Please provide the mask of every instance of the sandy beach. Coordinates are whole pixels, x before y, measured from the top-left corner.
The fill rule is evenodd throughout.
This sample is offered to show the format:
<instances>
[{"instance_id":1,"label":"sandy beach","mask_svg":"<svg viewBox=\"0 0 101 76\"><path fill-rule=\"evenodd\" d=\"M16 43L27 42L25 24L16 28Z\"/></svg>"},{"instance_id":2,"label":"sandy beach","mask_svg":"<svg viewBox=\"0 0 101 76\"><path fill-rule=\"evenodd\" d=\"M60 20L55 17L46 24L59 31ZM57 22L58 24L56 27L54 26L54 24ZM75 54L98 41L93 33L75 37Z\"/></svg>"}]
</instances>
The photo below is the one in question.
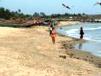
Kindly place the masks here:
<instances>
[{"instance_id":1,"label":"sandy beach","mask_svg":"<svg viewBox=\"0 0 101 76\"><path fill-rule=\"evenodd\" d=\"M69 25L67 26L75 24L80 24L82 22L76 21L60 21L58 25L58 26L62 27L60 26L66 26Z\"/></svg>"},{"instance_id":2,"label":"sandy beach","mask_svg":"<svg viewBox=\"0 0 101 76\"><path fill-rule=\"evenodd\" d=\"M52 43L50 36L49 37L48 27L44 26L33 26L35 27L27 28L16 28L0 27L0 76L101 76L101 68L100 68L94 64L97 64L101 62L99 62L101 58L96 58L99 60L97 60L98 62L89 60L91 61L90 62L83 57L88 57L90 59L89 57L93 56L87 53L86 55L85 52L76 52L74 48L72 47L78 40L73 39L69 37L61 36L57 35L56 39L56 43L54 46ZM95 58L97 57L92 57L94 58ZM70 23L72 23L71 21ZM92 62L96 62L94 63ZM79 53L81 54L78 54Z\"/></svg>"},{"instance_id":3,"label":"sandy beach","mask_svg":"<svg viewBox=\"0 0 101 76\"><path fill-rule=\"evenodd\" d=\"M72 46L75 46L77 43L80 47L80 44L82 44L89 41L85 40L82 40L70 37L64 35L58 34L59 35L65 37L71 38L73 40L68 43L68 41L66 41L66 40L61 42L61 43L63 47L61 48L65 48L63 49L67 50L67 54L71 56L69 57L72 57L78 59L84 60L89 62L92 63L93 63L100 68L101 68L101 57L100 57L93 55L89 52L81 51L82 50L77 50ZM59 25L59 27L60 29L62 24L62 27L67 26L69 26L77 24L82 24L82 22L76 21L61 21ZM71 51L68 51L69 50Z\"/></svg>"}]
</instances>

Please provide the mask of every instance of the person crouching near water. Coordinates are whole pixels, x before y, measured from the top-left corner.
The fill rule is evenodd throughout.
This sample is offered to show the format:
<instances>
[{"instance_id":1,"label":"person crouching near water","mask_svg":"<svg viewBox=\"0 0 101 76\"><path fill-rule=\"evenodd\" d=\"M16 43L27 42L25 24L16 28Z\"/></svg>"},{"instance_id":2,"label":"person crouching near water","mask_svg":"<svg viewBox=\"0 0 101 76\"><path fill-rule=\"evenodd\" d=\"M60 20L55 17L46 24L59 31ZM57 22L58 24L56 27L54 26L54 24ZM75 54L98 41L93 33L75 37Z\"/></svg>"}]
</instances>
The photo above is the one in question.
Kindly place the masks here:
<instances>
[{"instance_id":1,"label":"person crouching near water","mask_svg":"<svg viewBox=\"0 0 101 76\"><path fill-rule=\"evenodd\" d=\"M52 27L52 29L50 33L50 34L53 44L55 44L56 36L56 31L54 27Z\"/></svg>"},{"instance_id":2,"label":"person crouching near water","mask_svg":"<svg viewBox=\"0 0 101 76\"><path fill-rule=\"evenodd\" d=\"M83 39L84 34L83 27L80 27L80 39Z\"/></svg>"}]
</instances>

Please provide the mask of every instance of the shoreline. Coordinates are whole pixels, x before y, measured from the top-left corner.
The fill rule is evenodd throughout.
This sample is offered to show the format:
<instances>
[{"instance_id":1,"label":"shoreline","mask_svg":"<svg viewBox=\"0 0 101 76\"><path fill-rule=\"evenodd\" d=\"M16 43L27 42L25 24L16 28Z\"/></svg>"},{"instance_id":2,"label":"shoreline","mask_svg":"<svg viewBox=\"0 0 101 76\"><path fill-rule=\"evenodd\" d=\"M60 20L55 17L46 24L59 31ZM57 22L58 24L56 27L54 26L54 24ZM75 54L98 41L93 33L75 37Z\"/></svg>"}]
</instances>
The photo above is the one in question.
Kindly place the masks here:
<instances>
[{"instance_id":1,"label":"shoreline","mask_svg":"<svg viewBox=\"0 0 101 76\"><path fill-rule=\"evenodd\" d=\"M81 44L79 43L83 42L81 43L88 42L87 40L82 40L75 38L74 38L57 33L59 34L57 35L68 37L72 39L72 40L68 45L68 42L66 41L61 42L63 47L63 49L67 50L67 54L70 55L71 58L74 58L86 61L94 64L98 67L101 68L101 57L97 56L94 55L89 52L85 51L83 51L79 49L78 50L73 47L77 44ZM70 22L71 23L64 22L64 24L60 24L58 28L59 28L72 25L77 24L81 24L81 22L72 22L74 23ZM66 25L66 23L67 23L67 24ZM69 50L69 51L68 52L68 50ZM81 55L80 56L80 54L81 54Z\"/></svg>"},{"instance_id":2,"label":"shoreline","mask_svg":"<svg viewBox=\"0 0 101 76\"><path fill-rule=\"evenodd\" d=\"M0 75L13 76L100 76L101 74L101 68L96 67L93 63L90 63L86 61L79 59L71 57L69 56L75 56L70 52L73 52L73 54L75 50L73 49L72 44L74 44L74 43L73 39L69 37L61 36L57 35L56 38L56 44L54 45L51 40L51 37L49 36L48 27L44 26L34 26L30 28L9 28L11 27L4 28L0 28L0 65ZM66 46L66 48L63 47ZM5 47L6 45L6 49ZM68 54L67 52L68 50ZM80 54L81 56L81 53Z\"/></svg>"}]
</instances>

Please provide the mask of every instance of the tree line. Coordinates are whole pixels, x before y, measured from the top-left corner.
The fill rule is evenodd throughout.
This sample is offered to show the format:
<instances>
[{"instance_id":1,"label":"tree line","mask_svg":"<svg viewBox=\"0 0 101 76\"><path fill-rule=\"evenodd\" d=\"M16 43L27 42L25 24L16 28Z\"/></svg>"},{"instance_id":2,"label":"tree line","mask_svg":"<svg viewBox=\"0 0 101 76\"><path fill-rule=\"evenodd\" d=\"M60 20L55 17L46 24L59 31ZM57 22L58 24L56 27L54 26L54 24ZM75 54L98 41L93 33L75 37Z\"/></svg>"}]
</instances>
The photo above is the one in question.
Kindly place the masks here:
<instances>
[{"instance_id":1,"label":"tree line","mask_svg":"<svg viewBox=\"0 0 101 76\"><path fill-rule=\"evenodd\" d=\"M49 18L53 17L56 18L68 18L72 16L73 17L81 17L88 16L84 13L80 14L81 13L77 14L71 14L67 13L63 14L55 14L47 15L43 12L38 13L38 12L33 13L33 15L21 13L23 12L19 9L16 11L11 11L8 9L6 9L2 7L0 7L0 18L6 19L15 18L27 18L31 19L35 17Z\"/></svg>"}]
</instances>

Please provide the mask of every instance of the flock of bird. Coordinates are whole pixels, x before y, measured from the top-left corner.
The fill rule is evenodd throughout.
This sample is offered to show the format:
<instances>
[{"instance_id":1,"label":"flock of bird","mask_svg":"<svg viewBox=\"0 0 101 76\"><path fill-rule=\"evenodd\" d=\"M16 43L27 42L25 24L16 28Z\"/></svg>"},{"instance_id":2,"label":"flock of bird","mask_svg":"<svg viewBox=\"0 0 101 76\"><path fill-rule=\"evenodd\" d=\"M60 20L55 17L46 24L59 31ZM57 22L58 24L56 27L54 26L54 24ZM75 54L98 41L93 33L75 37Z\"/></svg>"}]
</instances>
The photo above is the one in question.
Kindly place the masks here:
<instances>
[{"instance_id":1,"label":"flock of bird","mask_svg":"<svg viewBox=\"0 0 101 76\"><path fill-rule=\"evenodd\" d=\"M72 9L67 5L66 6L63 2L62 5L62 6L68 9ZM100 5L101 7L101 2L98 2L93 5Z\"/></svg>"}]
</instances>

